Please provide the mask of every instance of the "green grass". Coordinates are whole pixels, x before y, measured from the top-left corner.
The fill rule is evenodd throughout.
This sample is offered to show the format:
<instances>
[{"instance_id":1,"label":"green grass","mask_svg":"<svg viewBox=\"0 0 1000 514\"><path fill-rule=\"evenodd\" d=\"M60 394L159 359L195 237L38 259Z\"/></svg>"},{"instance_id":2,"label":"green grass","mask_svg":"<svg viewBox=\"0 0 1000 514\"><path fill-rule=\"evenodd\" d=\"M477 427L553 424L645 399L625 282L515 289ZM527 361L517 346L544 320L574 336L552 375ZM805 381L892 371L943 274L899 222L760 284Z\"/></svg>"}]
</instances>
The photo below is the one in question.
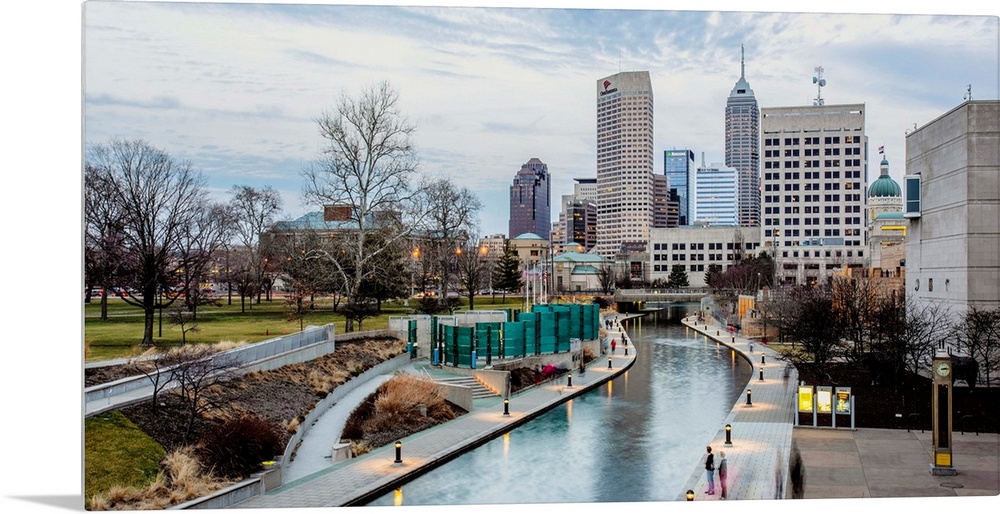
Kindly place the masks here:
<instances>
[{"instance_id":1,"label":"green grass","mask_svg":"<svg viewBox=\"0 0 1000 514\"><path fill-rule=\"evenodd\" d=\"M212 344L222 341L235 341L256 342L299 331L299 321L286 322L286 306L283 299L262 300L260 304L247 305L246 311L242 312L237 298L230 306L223 297L221 306L203 306L198 309L197 331L189 331L186 336L187 342ZM116 298L108 298L108 320L100 321L100 304L97 299L84 306L84 329L85 359L89 362L137 355L142 352L143 317L142 310ZM305 317L304 326L334 323L338 334L345 330L345 318L334 310L332 300L316 301L316 309ZM181 328L171 323L169 308L162 315L162 333L159 314L154 317L153 336L157 346L180 345L182 340ZM417 304L417 300L411 300L410 307L404 307L401 302L383 302L381 315L364 321L361 330L387 329L389 317L407 315ZM476 298L475 309L480 310L523 307L523 298L509 295L504 303L499 295L494 302L491 297ZM463 307L468 302L463 299Z\"/></svg>"},{"instance_id":2,"label":"green grass","mask_svg":"<svg viewBox=\"0 0 1000 514\"><path fill-rule=\"evenodd\" d=\"M122 486L145 487L155 479L160 470L159 464L166 454L164 449L117 410L85 419L84 478L84 497L87 502L95 495L104 493L114 486Z\"/></svg>"}]
</instances>

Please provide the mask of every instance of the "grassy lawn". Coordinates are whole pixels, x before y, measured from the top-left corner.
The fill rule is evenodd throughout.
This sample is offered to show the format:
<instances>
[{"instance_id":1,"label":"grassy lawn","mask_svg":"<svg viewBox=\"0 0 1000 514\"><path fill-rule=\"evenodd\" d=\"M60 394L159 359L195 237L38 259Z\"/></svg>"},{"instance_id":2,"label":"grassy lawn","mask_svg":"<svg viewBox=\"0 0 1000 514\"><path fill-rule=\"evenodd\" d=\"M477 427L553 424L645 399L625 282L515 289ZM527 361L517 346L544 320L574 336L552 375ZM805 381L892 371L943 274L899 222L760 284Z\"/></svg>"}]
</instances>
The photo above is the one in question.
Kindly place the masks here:
<instances>
[{"instance_id":1,"label":"grassy lawn","mask_svg":"<svg viewBox=\"0 0 1000 514\"><path fill-rule=\"evenodd\" d=\"M164 449L117 410L85 419L84 480L84 497L87 502L96 494L104 493L114 486L132 486L141 488L146 486L154 480L160 470L160 462L165 456Z\"/></svg>"},{"instance_id":2,"label":"grassy lawn","mask_svg":"<svg viewBox=\"0 0 1000 514\"><path fill-rule=\"evenodd\" d=\"M260 304L247 304L246 311L242 313L238 298L234 298L232 306L222 297L220 306L201 306L196 320L197 331L189 331L186 336L187 343L216 343L221 341L256 342L299 331L299 321L287 321L285 300L281 298L274 298L269 302L263 299ZM84 305L84 333L85 359L89 362L137 355L142 352L143 315L141 309L132 306L117 298L108 298L108 320L100 321L100 303L98 299ZM304 326L333 323L338 333L343 333L346 321L341 314L334 312L332 300L324 299L316 302L316 308L304 318ZM180 345L182 340L181 327L171 323L169 309L165 309L161 320L158 312L154 318L153 335L157 346ZM402 302L383 302L381 315L364 321L361 330L387 329L389 317L407 315L417 304L417 300L411 300L410 307L403 306ZM494 302L491 297L476 298L475 308L479 310L523 307L523 298L508 295L505 303L499 295ZM463 299L463 307L468 302Z\"/></svg>"}]
</instances>

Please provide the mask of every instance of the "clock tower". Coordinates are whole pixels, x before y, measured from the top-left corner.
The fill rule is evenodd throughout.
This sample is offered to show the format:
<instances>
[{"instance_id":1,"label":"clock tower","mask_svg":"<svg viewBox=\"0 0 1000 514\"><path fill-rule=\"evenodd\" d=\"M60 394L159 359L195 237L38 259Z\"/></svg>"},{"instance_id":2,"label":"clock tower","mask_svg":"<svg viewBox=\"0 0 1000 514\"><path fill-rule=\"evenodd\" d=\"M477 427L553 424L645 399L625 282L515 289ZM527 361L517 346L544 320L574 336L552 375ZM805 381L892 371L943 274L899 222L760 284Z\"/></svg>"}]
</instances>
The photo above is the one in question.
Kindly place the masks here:
<instances>
[{"instance_id":1,"label":"clock tower","mask_svg":"<svg viewBox=\"0 0 1000 514\"><path fill-rule=\"evenodd\" d=\"M951 357L943 348L939 348L932 361L932 414L933 452L933 461L930 465L930 471L932 475L952 476L957 474L952 462L952 396L953 374L952 361Z\"/></svg>"}]
</instances>

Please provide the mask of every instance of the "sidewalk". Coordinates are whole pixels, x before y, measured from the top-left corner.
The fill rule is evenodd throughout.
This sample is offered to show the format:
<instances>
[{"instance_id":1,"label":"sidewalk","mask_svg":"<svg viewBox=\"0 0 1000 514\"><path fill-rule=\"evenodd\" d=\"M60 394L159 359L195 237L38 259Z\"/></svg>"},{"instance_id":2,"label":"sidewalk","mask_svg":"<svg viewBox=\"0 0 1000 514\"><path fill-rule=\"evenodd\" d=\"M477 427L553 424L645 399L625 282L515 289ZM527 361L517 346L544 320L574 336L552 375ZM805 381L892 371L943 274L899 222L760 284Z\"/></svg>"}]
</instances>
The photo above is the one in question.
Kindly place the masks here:
<instances>
[{"instance_id":1,"label":"sidewalk","mask_svg":"<svg viewBox=\"0 0 1000 514\"><path fill-rule=\"evenodd\" d=\"M1000 505L1000 437L997 433L952 432L955 476L933 476L929 469L933 453L931 432L863 428L854 430L806 426L793 427L795 385L799 382L794 370L786 381L781 373L783 366L772 349L757 343L751 356L747 339L729 334L721 327L694 324L693 317L683 323L749 357L755 368L746 389L752 390L752 408L745 405L745 397L738 400L716 438L705 444L712 446L717 465L720 451L725 451L729 466L729 499L775 499L777 471L783 472L783 498L793 498L787 467L791 448L798 448L805 469L803 499L890 498L921 499L921 506L927 509L936 497L976 497L976 506ZM705 495L707 480L702 459L678 498L682 500L687 488L696 492L696 500L719 500L721 490L716 473L716 496ZM732 445L725 445L725 423L732 424ZM760 354L765 354L764 382L759 381Z\"/></svg>"},{"instance_id":2,"label":"sidewalk","mask_svg":"<svg viewBox=\"0 0 1000 514\"><path fill-rule=\"evenodd\" d=\"M712 446L716 467L721 460L720 453L725 451L728 465L728 500L775 499L778 494L777 482L779 478L783 481L787 474L784 469L791 451L794 408L793 399L798 376L793 367L786 376L785 362L778 359L778 354L764 344L756 343L750 353L750 340L730 334L722 327L695 323L697 319L693 316L681 321L684 325L708 338L731 348L746 359L753 367L750 380L713 439L702 446ZM716 484L714 495L707 495L708 485L703 457L697 464L685 486L678 494L677 500L685 500L687 490L695 492L695 501L721 500L721 489L717 471L714 477ZM731 425L730 444L726 444L726 424ZM790 497L790 491L785 487L786 497ZM763 368L763 381L760 373Z\"/></svg>"}]
</instances>

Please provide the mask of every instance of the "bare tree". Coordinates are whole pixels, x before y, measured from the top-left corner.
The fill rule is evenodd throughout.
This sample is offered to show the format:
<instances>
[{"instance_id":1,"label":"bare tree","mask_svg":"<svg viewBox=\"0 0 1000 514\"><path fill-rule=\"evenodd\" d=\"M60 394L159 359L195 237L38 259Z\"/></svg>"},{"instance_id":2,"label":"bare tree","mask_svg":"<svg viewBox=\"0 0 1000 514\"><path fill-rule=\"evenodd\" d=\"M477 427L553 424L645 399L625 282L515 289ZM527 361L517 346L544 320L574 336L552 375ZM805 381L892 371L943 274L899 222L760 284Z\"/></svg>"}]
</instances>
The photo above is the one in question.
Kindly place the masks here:
<instances>
[{"instance_id":1,"label":"bare tree","mask_svg":"<svg viewBox=\"0 0 1000 514\"><path fill-rule=\"evenodd\" d=\"M227 399L209 393L215 386L233 377L236 369L236 361L227 354L218 352L212 347L201 345L181 346L170 351L172 366L170 370L170 381L175 387L174 391L185 405L188 416L185 439L190 437L195 419L204 412L225 405Z\"/></svg>"},{"instance_id":2,"label":"bare tree","mask_svg":"<svg viewBox=\"0 0 1000 514\"><path fill-rule=\"evenodd\" d=\"M488 283L490 276L490 271L489 264L484 251L472 244L466 244L462 250L458 257L458 263L459 283L465 288L467 297L469 301L469 310L474 310L475 294Z\"/></svg>"},{"instance_id":3,"label":"bare tree","mask_svg":"<svg viewBox=\"0 0 1000 514\"><path fill-rule=\"evenodd\" d=\"M415 225L423 219L420 187L413 187L417 164L416 153L410 141L414 129L398 109L398 93L386 82L364 89L356 99L346 94L342 95L334 112L324 113L318 120L320 132L327 145L321 158L303 172L305 182L304 193L306 200L319 205L345 206L351 229L338 235L345 259L320 251L322 255L335 265L350 306L365 301L358 295L365 277L374 272L372 261L396 241L409 235ZM375 231L381 232L385 246L374 248L366 242ZM347 331L353 331L353 323L348 321Z\"/></svg>"},{"instance_id":4,"label":"bare tree","mask_svg":"<svg viewBox=\"0 0 1000 514\"><path fill-rule=\"evenodd\" d=\"M615 272L613 264L609 264L605 263L600 266L597 271L598 284L603 294L610 294L613 292L617 279L617 273Z\"/></svg>"},{"instance_id":5,"label":"bare tree","mask_svg":"<svg viewBox=\"0 0 1000 514\"><path fill-rule=\"evenodd\" d=\"M984 383L991 384L993 373L1000 363L1000 308L989 309L974 305L970 305L962 317L955 322L953 328L958 344L958 348L976 360L984 376Z\"/></svg>"},{"instance_id":6,"label":"bare tree","mask_svg":"<svg viewBox=\"0 0 1000 514\"><path fill-rule=\"evenodd\" d=\"M200 330L194 320L194 313L187 312L183 309L179 308L171 309L170 315L171 323L179 327L182 335L182 345L186 345L186 334L189 332L196 332Z\"/></svg>"},{"instance_id":7,"label":"bare tree","mask_svg":"<svg viewBox=\"0 0 1000 514\"><path fill-rule=\"evenodd\" d=\"M448 179L439 179L430 184L424 192L424 201L430 209L423 230L430 243L438 249L438 266L441 278L441 293L443 298L448 298L452 272L459 272L460 252L473 235L477 232L478 214L481 208L481 203L476 195L467 188L459 188Z\"/></svg>"},{"instance_id":8,"label":"bare tree","mask_svg":"<svg viewBox=\"0 0 1000 514\"><path fill-rule=\"evenodd\" d=\"M281 198L277 191L269 186L258 188L238 184L231 189L231 208L233 212L232 230L236 240L245 253L241 263L243 268L236 272L242 274L243 282L250 282L247 288L249 293L259 301L262 288L268 288L273 283L276 265L267 245L261 237L273 224L281 209Z\"/></svg>"},{"instance_id":9,"label":"bare tree","mask_svg":"<svg viewBox=\"0 0 1000 514\"><path fill-rule=\"evenodd\" d=\"M115 139L106 144L92 147L88 153L85 182L101 183L103 193L121 208L120 244L116 250L122 258L123 274L138 293L139 297L123 296L125 302L143 309L145 317L142 344L148 346L153 344L153 324L156 310L171 305L177 296L167 296L165 301L160 293L168 290L177 280L177 271L186 265L179 257L183 230L198 216L204 205L203 177L192 169L190 164L176 162L166 153L141 140L126 141Z\"/></svg>"}]
</instances>

